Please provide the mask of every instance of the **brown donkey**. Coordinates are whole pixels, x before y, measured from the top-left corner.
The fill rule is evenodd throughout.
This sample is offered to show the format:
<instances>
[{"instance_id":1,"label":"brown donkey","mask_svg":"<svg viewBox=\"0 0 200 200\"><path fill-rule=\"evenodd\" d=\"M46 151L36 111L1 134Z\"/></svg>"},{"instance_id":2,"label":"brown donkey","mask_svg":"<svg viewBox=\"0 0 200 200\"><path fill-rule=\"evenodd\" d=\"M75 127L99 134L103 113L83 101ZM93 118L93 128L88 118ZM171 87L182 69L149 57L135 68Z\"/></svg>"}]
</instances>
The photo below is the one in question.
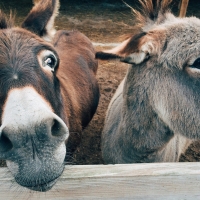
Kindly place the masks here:
<instances>
[{"instance_id":1,"label":"brown donkey","mask_svg":"<svg viewBox=\"0 0 200 200\"><path fill-rule=\"evenodd\" d=\"M59 0L40 0L32 9L23 23L21 27L14 27L12 17L7 17L0 11L0 112L1 116L0 139L0 158L6 160L9 169L13 175L17 183L23 186L34 190L45 191L51 188L62 173L64 168L64 160L67 154L71 155L80 141L79 134L92 118L97 108L99 97L99 89L95 76L98 66L95 57L95 52L89 39L79 32L59 31L56 32L54 28L54 20L57 14L59 4Z\"/></svg>"},{"instance_id":2,"label":"brown donkey","mask_svg":"<svg viewBox=\"0 0 200 200\"><path fill-rule=\"evenodd\" d=\"M179 161L180 154L185 151L192 140L200 139L200 20L194 17L186 18L178 18L171 14L169 10L170 0L141 0L142 7L141 12L134 10L138 24L133 31L134 34L117 47L111 50L96 53L96 57L102 59L118 59L122 62L131 63L126 76L118 88L110 103L107 113L102 138L102 147L103 157L106 163L124 163L147 162L170 162Z\"/></svg>"}]
</instances>

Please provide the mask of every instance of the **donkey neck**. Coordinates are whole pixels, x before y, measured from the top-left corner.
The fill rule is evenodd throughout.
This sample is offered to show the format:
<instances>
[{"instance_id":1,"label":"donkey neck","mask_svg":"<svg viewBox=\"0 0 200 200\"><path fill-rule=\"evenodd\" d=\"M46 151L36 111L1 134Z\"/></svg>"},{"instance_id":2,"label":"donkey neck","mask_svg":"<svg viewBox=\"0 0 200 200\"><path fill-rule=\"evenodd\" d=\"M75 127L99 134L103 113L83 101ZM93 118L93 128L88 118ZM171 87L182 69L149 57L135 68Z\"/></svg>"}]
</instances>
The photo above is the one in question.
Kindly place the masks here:
<instances>
[{"instance_id":1,"label":"donkey neck","mask_svg":"<svg viewBox=\"0 0 200 200\"><path fill-rule=\"evenodd\" d=\"M167 144L174 135L174 134L164 122L159 118L157 114L154 110L149 99L150 91L152 90L156 83L149 80L155 80L150 77L156 75L146 66L142 65L139 67L131 66L128 71L125 81L123 91L123 108L121 114L121 121L120 140L127 144L127 149L129 149L129 155L134 159L134 162L140 161L149 162L162 161L158 159L160 159L161 155L165 156L164 152ZM166 148L169 149L169 147Z\"/></svg>"}]
</instances>

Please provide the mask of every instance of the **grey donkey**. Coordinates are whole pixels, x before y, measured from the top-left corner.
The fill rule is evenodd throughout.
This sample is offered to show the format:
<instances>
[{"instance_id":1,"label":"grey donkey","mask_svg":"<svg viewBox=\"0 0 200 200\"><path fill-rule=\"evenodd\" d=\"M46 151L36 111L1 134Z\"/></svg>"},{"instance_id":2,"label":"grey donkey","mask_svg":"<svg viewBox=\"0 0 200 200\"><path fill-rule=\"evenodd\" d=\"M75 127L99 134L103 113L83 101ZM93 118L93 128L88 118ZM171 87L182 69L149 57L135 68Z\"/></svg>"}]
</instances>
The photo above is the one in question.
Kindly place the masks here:
<instances>
[{"instance_id":1,"label":"grey donkey","mask_svg":"<svg viewBox=\"0 0 200 200\"><path fill-rule=\"evenodd\" d=\"M133 10L136 16L137 24L133 29L133 34L118 46L113 49L96 53L96 58L106 60L113 59L117 59L123 62L131 64L128 69L126 76L119 86L110 103L108 108L102 135L102 152L105 163L127 163L150 162L175 162L179 161L180 156L188 147L192 141L200 139L200 20L194 17L179 18L174 16L169 10L170 0L141 0L142 11Z\"/></svg>"}]
</instances>

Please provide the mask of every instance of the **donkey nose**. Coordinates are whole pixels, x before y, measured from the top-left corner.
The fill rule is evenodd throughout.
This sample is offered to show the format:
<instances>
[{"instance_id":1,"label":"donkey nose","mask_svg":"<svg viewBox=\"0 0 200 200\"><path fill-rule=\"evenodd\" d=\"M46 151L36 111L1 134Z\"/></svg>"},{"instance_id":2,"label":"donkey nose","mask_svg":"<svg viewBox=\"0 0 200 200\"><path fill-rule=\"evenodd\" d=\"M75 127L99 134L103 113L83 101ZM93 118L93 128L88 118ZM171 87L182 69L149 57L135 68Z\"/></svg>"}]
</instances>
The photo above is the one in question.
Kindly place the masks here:
<instances>
[{"instance_id":1,"label":"donkey nose","mask_svg":"<svg viewBox=\"0 0 200 200\"><path fill-rule=\"evenodd\" d=\"M51 128L51 132L52 136L59 137L65 135L66 135L67 138L69 134L68 131L68 130L66 126L63 122L59 120L54 118L53 121Z\"/></svg>"},{"instance_id":2,"label":"donkey nose","mask_svg":"<svg viewBox=\"0 0 200 200\"><path fill-rule=\"evenodd\" d=\"M9 138L8 134L6 132L2 131L0 135L0 153L5 153L9 151L13 148L13 144L11 140Z\"/></svg>"},{"instance_id":3,"label":"donkey nose","mask_svg":"<svg viewBox=\"0 0 200 200\"><path fill-rule=\"evenodd\" d=\"M62 119L53 113L52 114L52 115L41 121L36 121L34 124L32 120L27 124L23 124L23 122L14 123L10 122L10 123L5 125L5 124L0 127L0 155L8 155L7 153L16 148L21 148L27 144L33 139L31 138L36 138L33 140L40 142L44 142L44 141L52 143L56 142L57 143L63 142L68 138L69 134L68 128Z\"/></svg>"},{"instance_id":4,"label":"donkey nose","mask_svg":"<svg viewBox=\"0 0 200 200\"><path fill-rule=\"evenodd\" d=\"M69 133L68 129L66 125L61 118L60 119L57 115L53 115L53 117L45 119L41 124L40 122L38 126L37 124L35 130L35 134L36 134L38 139L43 139L48 138L46 139L52 138L54 140L61 140L63 141L67 139L69 135Z\"/></svg>"}]
</instances>

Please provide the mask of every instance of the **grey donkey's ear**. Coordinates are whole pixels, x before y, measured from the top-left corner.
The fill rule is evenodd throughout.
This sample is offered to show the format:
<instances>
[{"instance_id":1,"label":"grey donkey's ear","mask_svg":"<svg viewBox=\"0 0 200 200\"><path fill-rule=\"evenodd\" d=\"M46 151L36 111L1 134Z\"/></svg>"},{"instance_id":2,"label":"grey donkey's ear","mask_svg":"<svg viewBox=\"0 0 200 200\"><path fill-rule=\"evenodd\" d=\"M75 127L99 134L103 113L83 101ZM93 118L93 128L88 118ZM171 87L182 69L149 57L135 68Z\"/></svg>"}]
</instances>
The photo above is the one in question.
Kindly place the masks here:
<instances>
[{"instance_id":1,"label":"grey donkey's ear","mask_svg":"<svg viewBox=\"0 0 200 200\"><path fill-rule=\"evenodd\" d=\"M50 41L54 35L56 31L54 28L54 22L56 15L57 17L59 6L59 0L34 0L35 5L34 6L22 24L22 28L24 28L38 35L48 41Z\"/></svg>"},{"instance_id":2,"label":"grey donkey's ear","mask_svg":"<svg viewBox=\"0 0 200 200\"><path fill-rule=\"evenodd\" d=\"M123 42L118 46L110 50L106 50L102 52L97 52L96 54L96 58L99 59L103 60L118 59L122 62L128 63L131 64L139 64L143 62L153 55L159 54L159 50L161 49L163 45L162 42L165 41L165 31L163 30L157 30L147 33L143 32L132 37L128 39Z\"/></svg>"}]
</instances>

